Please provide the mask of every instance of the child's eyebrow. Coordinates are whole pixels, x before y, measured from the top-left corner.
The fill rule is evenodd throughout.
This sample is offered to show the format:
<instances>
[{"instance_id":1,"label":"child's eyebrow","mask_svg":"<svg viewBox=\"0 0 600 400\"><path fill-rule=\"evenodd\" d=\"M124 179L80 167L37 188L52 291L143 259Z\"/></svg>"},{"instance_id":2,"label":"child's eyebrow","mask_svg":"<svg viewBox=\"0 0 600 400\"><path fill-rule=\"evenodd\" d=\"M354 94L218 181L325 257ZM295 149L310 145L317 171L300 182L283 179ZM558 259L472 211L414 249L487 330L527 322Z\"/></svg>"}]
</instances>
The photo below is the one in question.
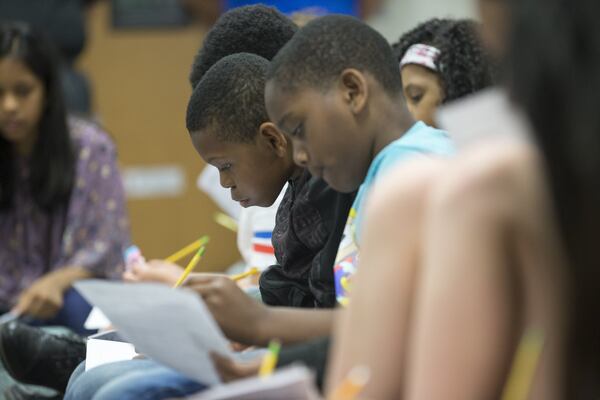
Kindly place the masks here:
<instances>
[{"instance_id":1,"label":"child's eyebrow","mask_svg":"<svg viewBox=\"0 0 600 400\"><path fill-rule=\"evenodd\" d=\"M278 124L276 125L285 130L284 127L284 125L286 121L290 116L290 113L286 113L277 123Z\"/></svg>"},{"instance_id":2,"label":"child's eyebrow","mask_svg":"<svg viewBox=\"0 0 600 400\"><path fill-rule=\"evenodd\" d=\"M211 164L216 161L222 160L226 158L222 156L217 156L215 157L207 158L206 163Z\"/></svg>"}]
</instances>

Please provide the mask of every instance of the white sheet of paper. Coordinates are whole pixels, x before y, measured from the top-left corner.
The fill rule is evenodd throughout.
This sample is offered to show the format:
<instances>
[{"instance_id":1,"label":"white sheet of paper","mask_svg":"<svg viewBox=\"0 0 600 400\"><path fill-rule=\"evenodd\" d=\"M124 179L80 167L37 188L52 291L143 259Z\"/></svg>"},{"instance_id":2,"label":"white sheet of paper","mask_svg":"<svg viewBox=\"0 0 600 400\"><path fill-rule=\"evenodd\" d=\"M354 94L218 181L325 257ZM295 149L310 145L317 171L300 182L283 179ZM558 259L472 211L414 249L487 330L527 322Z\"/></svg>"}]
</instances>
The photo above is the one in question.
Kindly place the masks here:
<instances>
[{"instance_id":1,"label":"white sheet of paper","mask_svg":"<svg viewBox=\"0 0 600 400\"><path fill-rule=\"evenodd\" d=\"M511 103L506 92L499 88L492 88L480 92L474 95L453 102L439 109L437 116L437 120L441 128L447 131L459 150L464 148L482 139L505 137L511 139L517 138L528 140L530 128L527 120L523 113Z\"/></svg>"},{"instance_id":2,"label":"white sheet of paper","mask_svg":"<svg viewBox=\"0 0 600 400\"><path fill-rule=\"evenodd\" d=\"M104 329L111 325L110 321L108 319L101 310L97 307L93 307L84 324L84 327L89 330Z\"/></svg>"},{"instance_id":3,"label":"white sheet of paper","mask_svg":"<svg viewBox=\"0 0 600 400\"><path fill-rule=\"evenodd\" d=\"M314 376L305 366L294 366L278 370L271 376L264 378L257 377L249 378L218 386L188 398L190 400L279 400L283 399L306 400L316 400L320 399L318 392L314 384Z\"/></svg>"},{"instance_id":4,"label":"white sheet of paper","mask_svg":"<svg viewBox=\"0 0 600 400\"><path fill-rule=\"evenodd\" d=\"M99 280L88 280L75 283L75 288L92 304L100 308L122 335L126 339L135 345L138 352L174 369L199 382L210 385L221 382L209 356L209 352L215 352L228 356L232 355L229 344L203 302L198 295L183 289L173 289L164 285L152 283L138 283L134 284Z\"/></svg>"},{"instance_id":5,"label":"white sheet of paper","mask_svg":"<svg viewBox=\"0 0 600 400\"><path fill-rule=\"evenodd\" d=\"M85 370L87 371L95 367L108 363L126 360L130 360L137 355L135 348L132 344L124 341L116 331L107 331L89 337L86 344L86 359Z\"/></svg>"}]
</instances>

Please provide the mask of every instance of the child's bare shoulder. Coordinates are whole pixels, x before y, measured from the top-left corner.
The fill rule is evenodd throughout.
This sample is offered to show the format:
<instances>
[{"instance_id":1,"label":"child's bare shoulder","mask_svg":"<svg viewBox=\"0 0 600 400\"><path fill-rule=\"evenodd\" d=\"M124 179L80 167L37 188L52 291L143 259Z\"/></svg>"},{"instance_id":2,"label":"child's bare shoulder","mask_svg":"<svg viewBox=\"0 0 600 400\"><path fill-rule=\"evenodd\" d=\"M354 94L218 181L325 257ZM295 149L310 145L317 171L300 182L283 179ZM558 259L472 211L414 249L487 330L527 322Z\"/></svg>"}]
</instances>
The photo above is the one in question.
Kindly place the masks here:
<instances>
[{"instance_id":1,"label":"child's bare shoulder","mask_svg":"<svg viewBox=\"0 0 600 400\"><path fill-rule=\"evenodd\" d=\"M435 205L454 209L477 210L494 214L499 217L514 213L523 199L529 199L542 184L541 165L537 150L533 145L524 141L499 139L476 145L460 154L455 160L449 164L447 169L432 195L431 201Z\"/></svg>"}]
</instances>

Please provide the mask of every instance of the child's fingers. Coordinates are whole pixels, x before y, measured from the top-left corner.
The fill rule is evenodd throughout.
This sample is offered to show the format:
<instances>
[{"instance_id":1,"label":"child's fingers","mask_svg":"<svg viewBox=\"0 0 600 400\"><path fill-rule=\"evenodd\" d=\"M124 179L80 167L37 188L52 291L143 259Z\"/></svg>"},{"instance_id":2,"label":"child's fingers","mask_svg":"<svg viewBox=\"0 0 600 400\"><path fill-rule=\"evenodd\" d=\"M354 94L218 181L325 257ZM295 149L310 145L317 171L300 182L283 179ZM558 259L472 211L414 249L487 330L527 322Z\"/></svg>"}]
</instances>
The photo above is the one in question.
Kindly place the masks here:
<instances>
[{"instance_id":1,"label":"child's fingers","mask_svg":"<svg viewBox=\"0 0 600 400\"><path fill-rule=\"evenodd\" d=\"M127 271L122 274L122 279L127 282L135 282L139 281L138 277L131 271Z\"/></svg>"},{"instance_id":2,"label":"child's fingers","mask_svg":"<svg viewBox=\"0 0 600 400\"><path fill-rule=\"evenodd\" d=\"M20 296L16 306L10 311L17 315L23 315L27 314L31 306L31 304L33 300L33 298L29 292L25 292L27 293L24 293Z\"/></svg>"},{"instance_id":3,"label":"child's fingers","mask_svg":"<svg viewBox=\"0 0 600 400\"><path fill-rule=\"evenodd\" d=\"M135 262L130 265L130 270L135 274L141 274L146 272L149 270L150 264L142 262Z\"/></svg>"},{"instance_id":4,"label":"child's fingers","mask_svg":"<svg viewBox=\"0 0 600 400\"><path fill-rule=\"evenodd\" d=\"M208 285L213 284L218 281L222 279L227 279L224 275L220 274L215 274L199 273L197 274L190 274L184 286L190 287L196 285Z\"/></svg>"},{"instance_id":5,"label":"child's fingers","mask_svg":"<svg viewBox=\"0 0 600 400\"><path fill-rule=\"evenodd\" d=\"M38 298L34 296L29 304L26 311L24 311L25 314L32 317L42 319L41 316L41 311L43 307L43 305L42 301Z\"/></svg>"},{"instance_id":6,"label":"child's fingers","mask_svg":"<svg viewBox=\"0 0 600 400\"><path fill-rule=\"evenodd\" d=\"M221 356L221 355L215 353L211 353L211 357L219 374L220 374L223 381L227 382L250 376L257 375L260 364L260 359L256 361L252 361L245 363L238 362L230 358Z\"/></svg>"},{"instance_id":7,"label":"child's fingers","mask_svg":"<svg viewBox=\"0 0 600 400\"><path fill-rule=\"evenodd\" d=\"M217 291L212 283L194 282L190 283L187 279L182 286L197 293L206 300L207 296L214 295L218 292Z\"/></svg>"},{"instance_id":8,"label":"child's fingers","mask_svg":"<svg viewBox=\"0 0 600 400\"><path fill-rule=\"evenodd\" d=\"M217 276L206 279L204 278L193 280L186 285L189 289L196 291L203 296L212 295L230 298L235 291L240 291L239 287L227 277L223 276Z\"/></svg>"}]
</instances>

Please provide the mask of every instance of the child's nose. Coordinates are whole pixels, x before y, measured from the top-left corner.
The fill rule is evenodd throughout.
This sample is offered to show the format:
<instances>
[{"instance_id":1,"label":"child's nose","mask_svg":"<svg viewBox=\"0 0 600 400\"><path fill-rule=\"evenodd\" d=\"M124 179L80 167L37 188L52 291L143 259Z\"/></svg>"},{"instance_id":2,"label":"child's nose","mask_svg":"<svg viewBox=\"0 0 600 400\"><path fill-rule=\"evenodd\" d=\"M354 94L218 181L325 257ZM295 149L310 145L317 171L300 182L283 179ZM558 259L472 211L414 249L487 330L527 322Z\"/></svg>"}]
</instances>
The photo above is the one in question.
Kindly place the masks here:
<instances>
[{"instance_id":1,"label":"child's nose","mask_svg":"<svg viewBox=\"0 0 600 400\"><path fill-rule=\"evenodd\" d=\"M18 102L15 96L9 93L9 94L4 95L1 100L0 104L4 112L13 112L17 110L18 106Z\"/></svg>"},{"instance_id":2,"label":"child's nose","mask_svg":"<svg viewBox=\"0 0 600 400\"><path fill-rule=\"evenodd\" d=\"M298 165L302 167L306 167L308 164L309 159L308 154L304 149L295 149L294 152L294 162Z\"/></svg>"},{"instance_id":3,"label":"child's nose","mask_svg":"<svg viewBox=\"0 0 600 400\"><path fill-rule=\"evenodd\" d=\"M230 178L227 174L221 173L220 174L220 184L222 187L227 189L234 188L235 186L233 179Z\"/></svg>"}]
</instances>

